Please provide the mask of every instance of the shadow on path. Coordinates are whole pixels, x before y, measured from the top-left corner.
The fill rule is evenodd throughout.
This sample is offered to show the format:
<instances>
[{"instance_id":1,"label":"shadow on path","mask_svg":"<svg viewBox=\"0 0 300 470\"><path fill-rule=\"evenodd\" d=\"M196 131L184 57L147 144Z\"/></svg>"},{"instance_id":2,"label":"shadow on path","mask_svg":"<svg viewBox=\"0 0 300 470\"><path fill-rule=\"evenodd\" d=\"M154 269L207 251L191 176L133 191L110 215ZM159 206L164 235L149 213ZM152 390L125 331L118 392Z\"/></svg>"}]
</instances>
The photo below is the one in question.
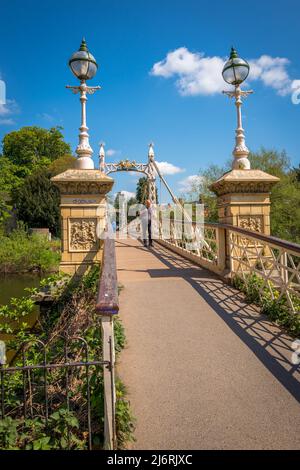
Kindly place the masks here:
<instances>
[{"instance_id":1,"label":"shadow on path","mask_svg":"<svg viewBox=\"0 0 300 470\"><path fill-rule=\"evenodd\" d=\"M149 251L165 265L167 269L152 269L146 270L152 278L175 277L180 277L190 284L225 323L247 346L273 375L300 404L300 365L292 365L291 358L293 350L291 346L294 339L273 323L268 320L267 316L259 313L259 308L251 304L247 304L242 293L225 283L215 275L200 267L196 267L193 263L183 258L155 242L155 247Z\"/></svg>"}]
</instances>

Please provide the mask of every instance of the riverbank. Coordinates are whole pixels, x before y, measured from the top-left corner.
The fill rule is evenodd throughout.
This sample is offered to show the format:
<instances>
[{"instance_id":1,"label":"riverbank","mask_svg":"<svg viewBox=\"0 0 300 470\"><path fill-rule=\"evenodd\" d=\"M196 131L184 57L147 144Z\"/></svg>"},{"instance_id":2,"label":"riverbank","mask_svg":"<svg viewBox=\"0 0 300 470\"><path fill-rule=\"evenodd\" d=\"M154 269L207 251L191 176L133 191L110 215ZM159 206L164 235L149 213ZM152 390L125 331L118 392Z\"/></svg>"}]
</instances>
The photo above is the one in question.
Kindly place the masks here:
<instances>
[{"instance_id":1,"label":"riverbank","mask_svg":"<svg viewBox=\"0 0 300 470\"><path fill-rule=\"evenodd\" d=\"M40 287L49 287L54 300L48 311L41 315L33 329L23 323L13 333L15 338L6 347L21 351L26 341L26 364L32 366L44 363L44 344L47 351L47 361L52 364L60 364L66 361L66 357L76 363L83 361L82 367L75 367L70 370L63 367L47 371L47 406L45 402L45 378L43 370L35 370L26 379L30 385L25 400L31 415L30 419L24 412L23 374L18 372L10 376L4 374L4 395L5 414L0 431L0 449L48 450L53 449L62 450L71 449L75 450L87 449L90 437L92 449L102 449L104 429L104 398L102 365L93 365L85 366L86 361L96 361L102 358L102 343L99 316L95 309L99 278L99 267L94 267L81 279L73 280L65 275L57 274L42 280ZM116 379L116 431L119 448L124 448L128 440L132 438L133 423L125 388L121 381ZM36 291L32 291L32 296L25 299L20 299L6 308L2 306L2 318L6 317L7 328L19 317L20 323L32 308ZM124 329L119 319L114 319L115 351L117 358L125 344ZM23 366L22 354L14 359L14 366Z\"/></svg>"},{"instance_id":2,"label":"riverbank","mask_svg":"<svg viewBox=\"0 0 300 470\"><path fill-rule=\"evenodd\" d=\"M48 241L46 237L36 234L28 234L25 229L22 227L15 230L8 235L0 235L0 274L15 273L37 272L39 273L54 272L58 270L60 259L60 240Z\"/></svg>"}]
</instances>

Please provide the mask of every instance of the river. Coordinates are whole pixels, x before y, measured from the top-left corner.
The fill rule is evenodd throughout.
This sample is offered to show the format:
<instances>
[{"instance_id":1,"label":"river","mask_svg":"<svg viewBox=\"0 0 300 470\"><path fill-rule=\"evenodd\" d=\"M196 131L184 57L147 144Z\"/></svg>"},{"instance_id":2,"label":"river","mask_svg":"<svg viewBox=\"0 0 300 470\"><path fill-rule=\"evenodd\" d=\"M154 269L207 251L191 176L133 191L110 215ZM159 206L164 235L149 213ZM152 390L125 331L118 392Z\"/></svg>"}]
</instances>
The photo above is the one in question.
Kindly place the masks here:
<instances>
[{"instance_id":1,"label":"river","mask_svg":"<svg viewBox=\"0 0 300 470\"><path fill-rule=\"evenodd\" d=\"M26 288L36 287L39 285L40 279L39 275L21 274L11 274L7 275L0 275L0 306L3 305L8 304L11 298L14 297L20 298L20 297L29 295L29 293L23 290ZM30 325L34 325L38 316L39 308L37 306L34 312L30 316L22 318L22 321L27 321ZM5 341L9 339L9 336L0 333L0 339ZM7 358L8 362L13 358L11 353ZM1 323L1 317L0 320Z\"/></svg>"}]
</instances>

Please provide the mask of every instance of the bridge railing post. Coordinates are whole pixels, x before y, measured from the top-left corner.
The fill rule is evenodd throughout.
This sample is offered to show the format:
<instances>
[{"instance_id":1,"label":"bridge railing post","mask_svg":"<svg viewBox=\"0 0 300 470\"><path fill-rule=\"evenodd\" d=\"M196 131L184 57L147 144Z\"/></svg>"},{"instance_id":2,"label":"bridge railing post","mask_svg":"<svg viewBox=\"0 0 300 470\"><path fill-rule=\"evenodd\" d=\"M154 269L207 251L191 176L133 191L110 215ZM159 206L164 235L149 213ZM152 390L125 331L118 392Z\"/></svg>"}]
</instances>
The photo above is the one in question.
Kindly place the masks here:
<instances>
[{"instance_id":1,"label":"bridge railing post","mask_svg":"<svg viewBox=\"0 0 300 470\"><path fill-rule=\"evenodd\" d=\"M104 246L102 262L102 268L96 306L96 311L100 314L101 324L101 331L103 358L105 362L103 369L104 393L104 448L108 450L116 449L117 444L116 431L115 409L116 405L115 380L115 358L114 335L114 316L119 312L118 288L116 266L115 242L110 233L106 231L104 239Z\"/></svg>"},{"instance_id":2,"label":"bridge railing post","mask_svg":"<svg viewBox=\"0 0 300 470\"><path fill-rule=\"evenodd\" d=\"M111 315L101 315L101 322L102 351L103 359L106 363L103 367L104 404L104 449L109 450L116 449L116 440L115 417L116 396L115 389L115 360L114 337L114 321Z\"/></svg>"},{"instance_id":3,"label":"bridge railing post","mask_svg":"<svg viewBox=\"0 0 300 470\"><path fill-rule=\"evenodd\" d=\"M217 252L218 267L219 267L220 272L223 272L227 267L227 260L226 239L226 230L223 228L218 227L216 231Z\"/></svg>"}]
</instances>

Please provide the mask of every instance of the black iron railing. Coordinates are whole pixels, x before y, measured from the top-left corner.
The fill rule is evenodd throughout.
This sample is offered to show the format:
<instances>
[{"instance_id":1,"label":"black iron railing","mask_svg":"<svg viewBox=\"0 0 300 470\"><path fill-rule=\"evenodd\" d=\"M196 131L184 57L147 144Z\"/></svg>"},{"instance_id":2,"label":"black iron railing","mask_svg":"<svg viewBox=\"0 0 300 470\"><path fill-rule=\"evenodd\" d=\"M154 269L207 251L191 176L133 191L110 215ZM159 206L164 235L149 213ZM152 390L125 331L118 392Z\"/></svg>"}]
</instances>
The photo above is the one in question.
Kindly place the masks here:
<instances>
[{"instance_id":1,"label":"black iron railing","mask_svg":"<svg viewBox=\"0 0 300 470\"><path fill-rule=\"evenodd\" d=\"M91 409L91 378L101 380L103 376L103 366L111 375L113 372L112 359L114 351L110 350L110 360L97 359L90 359L88 343L84 338L76 336L72 337L60 337L55 339L59 344L59 349L63 351L63 355L58 356L56 348L38 339L28 342L24 342L21 347L21 365L10 365L0 364L0 395L1 401L0 408L1 418L10 417L18 419L33 419L37 417L44 421L46 428L50 414L63 407L74 413L80 423L80 434L86 437L86 445L88 449L92 449L93 428L92 423L93 419ZM38 356L43 358L41 363L33 363L32 358L28 359L33 348L40 350ZM74 397L74 386L80 381L81 397ZM20 385L12 388L10 382L17 379ZM95 428L99 430L103 427L102 419ZM101 411L94 414L99 416ZM83 397L82 390L86 391Z\"/></svg>"}]
</instances>

